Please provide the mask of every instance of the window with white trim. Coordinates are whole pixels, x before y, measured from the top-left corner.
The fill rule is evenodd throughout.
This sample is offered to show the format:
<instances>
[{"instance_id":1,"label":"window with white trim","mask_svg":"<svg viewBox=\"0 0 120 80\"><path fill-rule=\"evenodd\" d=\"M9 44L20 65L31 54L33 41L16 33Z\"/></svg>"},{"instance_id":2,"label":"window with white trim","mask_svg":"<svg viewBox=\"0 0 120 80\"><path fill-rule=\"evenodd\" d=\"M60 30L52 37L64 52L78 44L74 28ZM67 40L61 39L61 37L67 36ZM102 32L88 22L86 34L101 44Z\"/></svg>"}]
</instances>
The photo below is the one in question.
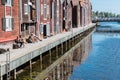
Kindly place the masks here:
<instances>
[{"instance_id":1,"label":"window with white trim","mask_svg":"<svg viewBox=\"0 0 120 80\"><path fill-rule=\"evenodd\" d=\"M6 0L6 5L11 6L12 4L12 0Z\"/></svg>"},{"instance_id":2,"label":"window with white trim","mask_svg":"<svg viewBox=\"0 0 120 80\"><path fill-rule=\"evenodd\" d=\"M3 18L2 22L3 20L3 24L2 27L4 31L12 31L14 26L14 21L12 17L10 16L5 16L7 17Z\"/></svg>"},{"instance_id":3,"label":"window with white trim","mask_svg":"<svg viewBox=\"0 0 120 80\"><path fill-rule=\"evenodd\" d=\"M43 11L43 4L41 4L41 14L45 13Z\"/></svg>"},{"instance_id":4,"label":"window with white trim","mask_svg":"<svg viewBox=\"0 0 120 80\"><path fill-rule=\"evenodd\" d=\"M44 19L47 19L47 8L48 7L44 6Z\"/></svg>"},{"instance_id":5,"label":"window with white trim","mask_svg":"<svg viewBox=\"0 0 120 80\"><path fill-rule=\"evenodd\" d=\"M49 7L51 6L47 5L47 13L49 16L49 13L50 11L49 12L50 8Z\"/></svg>"},{"instance_id":6,"label":"window with white trim","mask_svg":"<svg viewBox=\"0 0 120 80\"><path fill-rule=\"evenodd\" d=\"M44 18L46 21L47 17L47 2L48 1L44 0Z\"/></svg>"},{"instance_id":7,"label":"window with white trim","mask_svg":"<svg viewBox=\"0 0 120 80\"><path fill-rule=\"evenodd\" d=\"M12 24L11 26L12 22L11 18L6 18L6 31L12 31Z\"/></svg>"},{"instance_id":8,"label":"window with white trim","mask_svg":"<svg viewBox=\"0 0 120 80\"><path fill-rule=\"evenodd\" d=\"M8 6L12 6L14 2L14 0L1 0L2 4Z\"/></svg>"},{"instance_id":9,"label":"window with white trim","mask_svg":"<svg viewBox=\"0 0 120 80\"><path fill-rule=\"evenodd\" d=\"M24 13L26 16L29 12L29 8L28 4L24 4Z\"/></svg>"},{"instance_id":10,"label":"window with white trim","mask_svg":"<svg viewBox=\"0 0 120 80\"><path fill-rule=\"evenodd\" d=\"M47 2L47 0L44 0L44 4L48 3Z\"/></svg>"},{"instance_id":11,"label":"window with white trim","mask_svg":"<svg viewBox=\"0 0 120 80\"><path fill-rule=\"evenodd\" d=\"M39 26L39 30L40 34L43 34L43 24L40 24Z\"/></svg>"}]
</instances>

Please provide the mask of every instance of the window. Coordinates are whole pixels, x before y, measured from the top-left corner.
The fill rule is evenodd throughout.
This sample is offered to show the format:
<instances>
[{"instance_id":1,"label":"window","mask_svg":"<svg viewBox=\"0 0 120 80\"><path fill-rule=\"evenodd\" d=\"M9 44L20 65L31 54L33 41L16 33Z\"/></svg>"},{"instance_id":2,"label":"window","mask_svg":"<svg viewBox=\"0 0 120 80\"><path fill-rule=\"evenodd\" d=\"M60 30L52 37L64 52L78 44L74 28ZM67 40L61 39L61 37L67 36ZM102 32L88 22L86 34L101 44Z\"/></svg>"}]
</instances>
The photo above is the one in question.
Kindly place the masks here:
<instances>
[{"instance_id":1,"label":"window","mask_svg":"<svg viewBox=\"0 0 120 80\"><path fill-rule=\"evenodd\" d=\"M41 14L45 13L43 11L43 4L41 4Z\"/></svg>"},{"instance_id":2,"label":"window","mask_svg":"<svg viewBox=\"0 0 120 80\"><path fill-rule=\"evenodd\" d=\"M44 0L44 4L48 3L46 1L48 0Z\"/></svg>"},{"instance_id":3,"label":"window","mask_svg":"<svg viewBox=\"0 0 120 80\"><path fill-rule=\"evenodd\" d=\"M6 18L6 31L12 31L12 26L11 28L12 24L11 26L12 21L11 18Z\"/></svg>"},{"instance_id":4,"label":"window","mask_svg":"<svg viewBox=\"0 0 120 80\"><path fill-rule=\"evenodd\" d=\"M50 18L52 18L52 16L53 6L52 8L53 4L51 0L50 2L50 9L49 7Z\"/></svg>"},{"instance_id":5,"label":"window","mask_svg":"<svg viewBox=\"0 0 120 80\"><path fill-rule=\"evenodd\" d=\"M24 4L24 14L27 15L29 11L29 9L27 8L29 8L28 5L29 4Z\"/></svg>"},{"instance_id":6,"label":"window","mask_svg":"<svg viewBox=\"0 0 120 80\"><path fill-rule=\"evenodd\" d=\"M13 0L2 0L2 4L8 6L12 6L13 4Z\"/></svg>"},{"instance_id":7,"label":"window","mask_svg":"<svg viewBox=\"0 0 120 80\"><path fill-rule=\"evenodd\" d=\"M14 26L14 19L10 16L6 16L7 17L2 19L3 26L2 24L2 29L5 31L12 31Z\"/></svg>"},{"instance_id":8,"label":"window","mask_svg":"<svg viewBox=\"0 0 120 80\"><path fill-rule=\"evenodd\" d=\"M39 30L40 34L43 34L43 25L41 23L39 26Z\"/></svg>"},{"instance_id":9,"label":"window","mask_svg":"<svg viewBox=\"0 0 120 80\"><path fill-rule=\"evenodd\" d=\"M49 14L49 7L51 6L47 5L47 14Z\"/></svg>"},{"instance_id":10,"label":"window","mask_svg":"<svg viewBox=\"0 0 120 80\"><path fill-rule=\"evenodd\" d=\"M11 0L7 0L6 3L7 5L11 5Z\"/></svg>"},{"instance_id":11,"label":"window","mask_svg":"<svg viewBox=\"0 0 120 80\"><path fill-rule=\"evenodd\" d=\"M48 18L47 17L47 9L44 5L44 19Z\"/></svg>"},{"instance_id":12,"label":"window","mask_svg":"<svg viewBox=\"0 0 120 80\"><path fill-rule=\"evenodd\" d=\"M47 4L46 0L44 0L44 19L47 19Z\"/></svg>"}]
</instances>

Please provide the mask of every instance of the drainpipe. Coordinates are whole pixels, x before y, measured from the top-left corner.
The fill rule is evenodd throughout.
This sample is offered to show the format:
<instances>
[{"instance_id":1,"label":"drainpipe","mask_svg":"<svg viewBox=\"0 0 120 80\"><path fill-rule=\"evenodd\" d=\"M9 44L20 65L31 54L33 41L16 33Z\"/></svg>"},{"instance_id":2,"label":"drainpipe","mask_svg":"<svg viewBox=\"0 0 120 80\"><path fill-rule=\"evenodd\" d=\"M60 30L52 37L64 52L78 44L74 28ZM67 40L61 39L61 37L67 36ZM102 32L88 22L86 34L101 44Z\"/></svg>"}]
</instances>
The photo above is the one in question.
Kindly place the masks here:
<instances>
[{"instance_id":1,"label":"drainpipe","mask_svg":"<svg viewBox=\"0 0 120 80\"><path fill-rule=\"evenodd\" d=\"M62 5L63 3L64 2L60 1L60 7L61 13L60 14L62 14L61 17L60 21L61 19L61 21L60 25L61 23L60 30L61 28L60 32L62 32L62 28L63 24L62 25L63 20L62 22L63 16L62 18L63 14L62 13L63 13L62 9Z\"/></svg>"},{"instance_id":2,"label":"drainpipe","mask_svg":"<svg viewBox=\"0 0 120 80\"><path fill-rule=\"evenodd\" d=\"M29 29L29 34L31 34L30 31L30 6L32 5L30 1L31 0L28 0L28 4L29 8L28 7L29 12L28 13L28 17Z\"/></svg>"},{"instance_id":3,"label":"drainpipe","mask_svg":"<svg viewBox=\"0 0 120 80\"><path fill-rule=\"evenodd\" d=\"M39 28L40 24L40 0L36 0L36 8L37 20L37 30L36 34L39 38L40 36Z\"/></svg>"},{"instance_id":4,"label":"drainpipe","mask_svg":"<svg viewBox=\"0 0 120 80\"><path fill-rule=\"evenodd\" d=\"M20 8L19 17L19 34L21 34L21 29L22 17L22 0L19 0L19 4L20 2L19 7L20 5L19 10Z\"/></svg>"}]
</instances>

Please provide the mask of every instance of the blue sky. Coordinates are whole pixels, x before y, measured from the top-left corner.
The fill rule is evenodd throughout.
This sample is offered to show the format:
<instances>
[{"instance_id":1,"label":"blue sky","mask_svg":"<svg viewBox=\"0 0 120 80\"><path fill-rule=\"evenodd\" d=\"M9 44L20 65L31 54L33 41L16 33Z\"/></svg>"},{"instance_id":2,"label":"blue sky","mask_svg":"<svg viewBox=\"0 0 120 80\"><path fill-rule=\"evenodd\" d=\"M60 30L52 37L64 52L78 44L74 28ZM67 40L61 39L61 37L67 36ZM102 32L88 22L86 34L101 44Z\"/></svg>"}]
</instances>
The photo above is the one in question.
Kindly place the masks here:
<instances>
[{"instance_id":1,"label":"blue sky","mask_svg":"<svg viewBox=\"0 0 120 80\"><path fill-rule=\"evenodd\" d=\"M93 11L105 11L115 13L120 14L120 0L90 0L92 4L93 8Z\"/></svg>"}]
</instances>

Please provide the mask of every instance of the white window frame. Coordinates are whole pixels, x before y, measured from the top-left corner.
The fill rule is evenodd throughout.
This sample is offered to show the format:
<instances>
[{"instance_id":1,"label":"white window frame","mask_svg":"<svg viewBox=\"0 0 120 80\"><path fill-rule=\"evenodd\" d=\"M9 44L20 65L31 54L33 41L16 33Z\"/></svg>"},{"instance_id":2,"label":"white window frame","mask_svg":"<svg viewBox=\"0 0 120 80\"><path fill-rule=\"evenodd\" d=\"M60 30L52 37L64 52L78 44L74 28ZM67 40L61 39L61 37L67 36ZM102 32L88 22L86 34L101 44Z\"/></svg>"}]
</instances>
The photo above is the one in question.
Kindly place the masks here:
<instances>
[{"instance_id":1,"label":"white window frame","mask_svg":"<svg viewBox=\"0 0 120 80\"><path fill-rule=\"evenodd\" d=\"M47 20L47 0L44 0L44 5L43 10L44 16L44 20Z\"/></svg>"},{"instance_id":2,"label":"white window frame","mask_svg":"<svg viewBox=\"0 0 120 80\"><path fill-rule=\"evenodd\" d=\"M41 14L42 16L44 12L43 11L43 4L41 4Z\"/></svg>"},{"instance_id":3,"label":"white window frame","mask_svg":"<svg viewBox=\"0 0 120 80\"><path fill-rule=\"evenodd\" d=\"M44 20L47 20L47 6L44 6Z\"/></svg>"},{"instance_id":4,"label":"white window frame","mask_svg":"<svg viewBox=\"0 0 120 80\"><path fill-rule=\"evenodd\" d=\"M11 0L7 0L5 4L7 6L12 6L12 1Z\"/></svg>"},{"instance_id":5,"label":"white window frame","mask_svg":"<svg viewBox=\"0 0 120 80\"><path fill-rule=\"evenodd\" d=\"M39 30L40 34L43 34L43 24L42 22L39 26Z\"/></svg>"},{"instance_id":6,"label":"white window frame","mask_svg":"<svg viewBox=\"0 0 120 80\"><path fill-rule=\"evenodd\" d=\"M29 12L29 5L28 4L24 4L24 13L26 16Z\"/></svg>"},{"instance_id":7,"label":"white window frame","mask_svg":"<svg viewBox=\"0 0 120 80\"><path fill-rule=\"evenodd\" d=\"M49 16L50 12L50 10L49 12L50 8L48 4L47 6L47 13Z\"/></svg>"},{"instance_id":8,"label":"white window frame","mask_svg":"<svg viewBox=\"0 0 120 80\"><path fill-rule=\"evenodd\" d=\"M6 25L5 28L6 26L5 31L12 31L12 16L7 16L5 17L6 21Z\"/></svg>"}]
</instances>

